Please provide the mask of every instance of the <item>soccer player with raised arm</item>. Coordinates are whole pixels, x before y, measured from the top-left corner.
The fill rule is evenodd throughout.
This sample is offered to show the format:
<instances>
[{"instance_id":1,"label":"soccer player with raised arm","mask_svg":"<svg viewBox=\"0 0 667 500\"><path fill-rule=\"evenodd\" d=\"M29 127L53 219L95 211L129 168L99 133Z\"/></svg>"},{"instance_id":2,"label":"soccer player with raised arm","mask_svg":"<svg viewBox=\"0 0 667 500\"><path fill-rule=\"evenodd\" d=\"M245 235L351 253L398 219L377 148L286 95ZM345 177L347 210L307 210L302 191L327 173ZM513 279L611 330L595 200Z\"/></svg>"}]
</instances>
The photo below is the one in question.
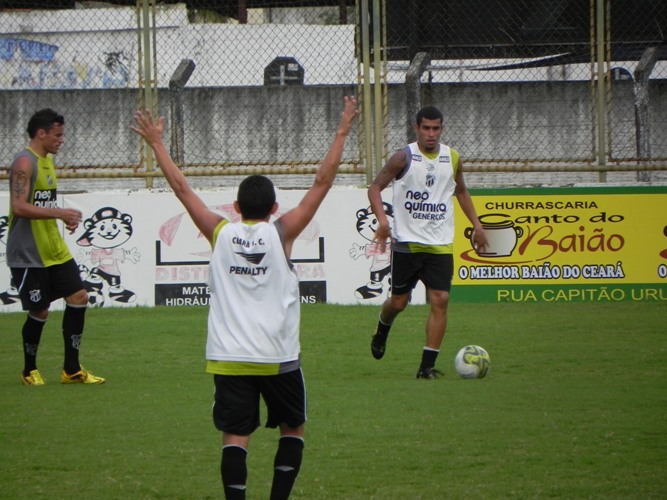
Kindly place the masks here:
<instances>
[{"instance_id":1,"label":"soccer player with raised arm","mask_svg":"<svg viewBox=\"0 0 667 500\"><path fill-rule=\"evenodd\" d=\"M234 208L242 216L239 222L230 222L209 208L190 187L185 177L169 155L162 139L164 118L154 119L149 111L137 111L132 130L141 135L152 148L167 181L200 231L210 242L213 249L209 275L210 295L206 352L208 372L213 375L215 388L213 418L215 425L222 433L221 473L225 496L229 499L245 499L247 474L246 459L250 436L260 426L260 397L264 399L268 411L266 427L279 428L280 437L274 463L271 499L284 499L289 497L302 461L306 415L306 391L300 363L300 345L299 341L300 305L299 280L290 258L294 241L312 219L334 182L345 144L356 114L356 99L346 96L342 116L329 150L317 172L313 183L298 205L272 221L278 207L274 186L266 176L253 175L240 182Z\"/></svg>"}]
</instances>

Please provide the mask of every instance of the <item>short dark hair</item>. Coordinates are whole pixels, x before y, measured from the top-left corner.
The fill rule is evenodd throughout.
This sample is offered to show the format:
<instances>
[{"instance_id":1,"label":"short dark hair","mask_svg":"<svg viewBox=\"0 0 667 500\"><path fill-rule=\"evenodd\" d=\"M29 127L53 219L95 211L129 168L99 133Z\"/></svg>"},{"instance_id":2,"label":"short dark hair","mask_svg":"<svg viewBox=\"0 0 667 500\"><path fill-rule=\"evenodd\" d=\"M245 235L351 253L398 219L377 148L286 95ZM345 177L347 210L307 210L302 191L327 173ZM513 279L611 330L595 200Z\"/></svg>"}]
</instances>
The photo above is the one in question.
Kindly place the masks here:
<instances>
[{"instance_id":1,"label":"short dark hair","mask_svg":"<svg viewBox=\"0 0 667 500\"><path fill-rule=\"evenodd\" d=\"M238 187L237 200L241 214L244 219L264 219L269 215L276 200L276 196L274 186L271 180L264 176L260 175L251 175L243 180Z\"/></svg>"},{"instance_id":2,"label":"short dark hair","mask_svg":"<svg viewBox=\"0 0 667 500\"><path fill-rule=\"evenodd\" d=\"M440 120L441 124L444 120L442 112L437 108L433 106L427 106L420 109L416 116L416 124L420 125L423 119L434 120Z\"/></svg>"},{"instance_id":3,"label":"short dark hair","mask_svg":"<svg viewBox=\"0 0 667 500\"><path fill-rule=\"evenodd\" d=\"M31 139L35 137L38 130L42 129L48 132L55 124L64 125L65 123L64 117L53 110L49 108L45 108L34 113L28 122L27 129L28 134Z\"/></svg>"}]
</instances>

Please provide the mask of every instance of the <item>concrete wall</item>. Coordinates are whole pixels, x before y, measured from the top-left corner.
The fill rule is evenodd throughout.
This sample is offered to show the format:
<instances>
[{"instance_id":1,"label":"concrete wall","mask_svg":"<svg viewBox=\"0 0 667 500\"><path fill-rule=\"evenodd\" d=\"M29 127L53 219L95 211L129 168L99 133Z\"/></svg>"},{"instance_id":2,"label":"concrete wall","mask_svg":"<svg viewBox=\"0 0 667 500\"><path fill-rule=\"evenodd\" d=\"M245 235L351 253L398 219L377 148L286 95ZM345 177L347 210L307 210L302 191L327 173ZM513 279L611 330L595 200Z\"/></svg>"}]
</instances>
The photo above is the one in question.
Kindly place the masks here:
<instances>
[{"instance_id":1,"label":"concrete wall","mask_svg":"<svg viewBox=\"0 0 667 500\"><path fill-rule=\"evenodd\" d=\"M438 106L445 116L446 128L444 136L447 142L460 150L468 160L527 161L554 161L559 159L581 161L589 161L594 158L593 147L598 141L592 126L597 119L594 114L590 82L556 82L475 83L423 85L423 102ZM632 81L614 82L610 101L608 125L611 139L611 151L614 159L636 159L635 137L634 98ZM667 80L651 81L651 140L653 157L667 158ZM392 140L390 149L400 146L405 137L404 130L395 130L395 126L405 121L406 108L404 85L394 87L390 95L389 133Z\"/></svg>"},{"instance_id":2,"label":"concrete wall","mask_svg":"<svg viewBox=\"0 0 667 500\"><path fill-rule=\"evenodd\" d=\"M583 82L533 82L529 83L441 84L425 88L423 103L431 102L443 110L447 124L443 140L459 150L467 161L537 161L546 160L591 161L596 140L592 124L590 84ZM186 88L184 92L185 140L185 163L199 165L248 162L260 165L270 162L320 162L338 123L343 95L357 92L353 86L281 87ZM80 90L0 91L0 113L4 118L0 123L0 166L8 167L13 153L26 144L25 124L35 109L50 106L64 113L67 121L66 142L57 159L60 166L138 165L139 154L137 137L128 129L138 101L137 91L130 89ZM631 82L619 82L614 85L610 115L612 154L620 160L635 158L634 99ZM667 80L651 81L651 144L654 157L667 158ZM390 152L402 146L406 139L406 106L404 85L389 86L387 134ZM345 157L352 160L359 158L358 134L351 134ZM160 113L169 114L169 91L162 88L159 93Z\"/></svg>"}]
</instances>

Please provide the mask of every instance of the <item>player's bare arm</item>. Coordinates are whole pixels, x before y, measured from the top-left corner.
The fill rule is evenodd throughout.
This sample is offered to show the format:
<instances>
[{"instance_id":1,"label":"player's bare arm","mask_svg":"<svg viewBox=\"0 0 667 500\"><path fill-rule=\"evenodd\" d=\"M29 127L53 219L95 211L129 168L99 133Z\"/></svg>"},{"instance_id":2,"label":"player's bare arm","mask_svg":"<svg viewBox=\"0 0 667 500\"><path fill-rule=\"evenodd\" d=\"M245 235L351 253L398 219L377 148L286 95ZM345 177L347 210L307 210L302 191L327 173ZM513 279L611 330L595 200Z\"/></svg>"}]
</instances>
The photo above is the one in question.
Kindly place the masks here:
<instances>
[{"instance_id":1,"label":"player's bare arm","mask_svg":"<svg viewBox=\"0 0 667 500\"><path fill-rule=\"evenodd\" d=\"M27 157L22 157L15 162L11 169L11 201L12 211L15 216L30 219L61 219L64 223L67 229L71 232L77 228L83 216L79 210L66 208L48 208L36 206L30 202L29 198L31 177L32 177L32 165L30 161Z\"/></svg>"},{"instance_id":2,"label":"player's bare arm","mask_svg":"<svg viewBox=\"0 0 667 500\"><path fill-rule=\"evenodd\" d=\"M223 217L209 209L197 194L191 188L182 172L172 159L164 144L162 137L164 129L164 117L154 119L150 110L136 112L134 116L135 125L129 128L142 137L153 150L157 161L168 183L176 196L183 205L197 227L211 243L215 228L222 221Z\"/></svg>"},{"instance_id":3,"label":"player's bare arm","mask_svg":"<svg viewBox=\"0 0 667 500\"><path fill-rule=\"evenodd\" d=\"M283 229L286 250L289 256L292 243L312 219L324 198L332 186L339 167L346 139L352 127L357 113L355 97L344 97L344 107L337 130L327 154L316 174L313 184L296 207L279 218Z\"/></svg>"},{"instance_id":4,"label":"player's bare arm","mask_svg":"<svg viewBox=\"0 0 667 500\"><path fill-rule=\"evenodd\" d=\"M27 202L28 192L31 175L29 170L26 167L28 166L26 161L18 160L15 165L13 165L11 173L12 186L12 190L11 194L12 198L12 205L23 202Z\"/></svg>"},{"instance_id":5,"label":"player's bare arm","mask_svg":"<svg viewBox=\"0 0 667 500\"><path fill-rule=\"evenodd\" d=\"M476 250L483 250L488 244L485 232L476 212L472 198L466 186L463 174L463 165L460 158L455 179L456 181L455 195L462 210L473 226L473 237L474 245Z\"/></svg>"},{"instance_id":6,"label":"player's bare arm","mask_svg":"<svg viewBox=\"0 0 667 500\"><path fill-rule=\"evenodd\" d=\"M385 213L381 193L393 180L400 176L407 164L407 158L405 150L399 150L390 157L371 184L368 190L368 196L371 208L378 222L378 226L373 241L374 244L378 245L380 252L384 253L387 242L391 235L391 228Z\"/></svg>"}]
</instances>

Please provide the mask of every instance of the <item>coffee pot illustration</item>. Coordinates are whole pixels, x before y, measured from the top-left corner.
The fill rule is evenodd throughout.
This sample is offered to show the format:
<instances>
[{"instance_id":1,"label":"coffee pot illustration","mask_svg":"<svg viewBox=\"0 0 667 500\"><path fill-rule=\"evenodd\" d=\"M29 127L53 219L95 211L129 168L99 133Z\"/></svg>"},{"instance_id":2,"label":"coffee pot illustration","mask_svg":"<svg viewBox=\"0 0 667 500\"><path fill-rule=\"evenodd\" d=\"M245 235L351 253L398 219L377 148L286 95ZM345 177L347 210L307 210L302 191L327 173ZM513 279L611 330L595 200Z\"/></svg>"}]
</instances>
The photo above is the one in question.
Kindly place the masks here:
<instances>
[{"instance_id":1,"label":"coffee pot illustration","mask_svg":"<svg viewBox=\"0 0 667 500\"><path fill-rule=\"evenodd\" d=\"M475 247L473 234L475 230L471 227L467 227L464 232L465 237L470 241L472 248L476 251L479 256L488 257L502 257L512 255L519 239L523 234L523 229L519 226L515 226L513 221L507 215L503 214L492 213L490 214L485 214L479 217L481 224L485 231L488 244L482 251L478 251Z\"/></svg>"}]
</instances>

